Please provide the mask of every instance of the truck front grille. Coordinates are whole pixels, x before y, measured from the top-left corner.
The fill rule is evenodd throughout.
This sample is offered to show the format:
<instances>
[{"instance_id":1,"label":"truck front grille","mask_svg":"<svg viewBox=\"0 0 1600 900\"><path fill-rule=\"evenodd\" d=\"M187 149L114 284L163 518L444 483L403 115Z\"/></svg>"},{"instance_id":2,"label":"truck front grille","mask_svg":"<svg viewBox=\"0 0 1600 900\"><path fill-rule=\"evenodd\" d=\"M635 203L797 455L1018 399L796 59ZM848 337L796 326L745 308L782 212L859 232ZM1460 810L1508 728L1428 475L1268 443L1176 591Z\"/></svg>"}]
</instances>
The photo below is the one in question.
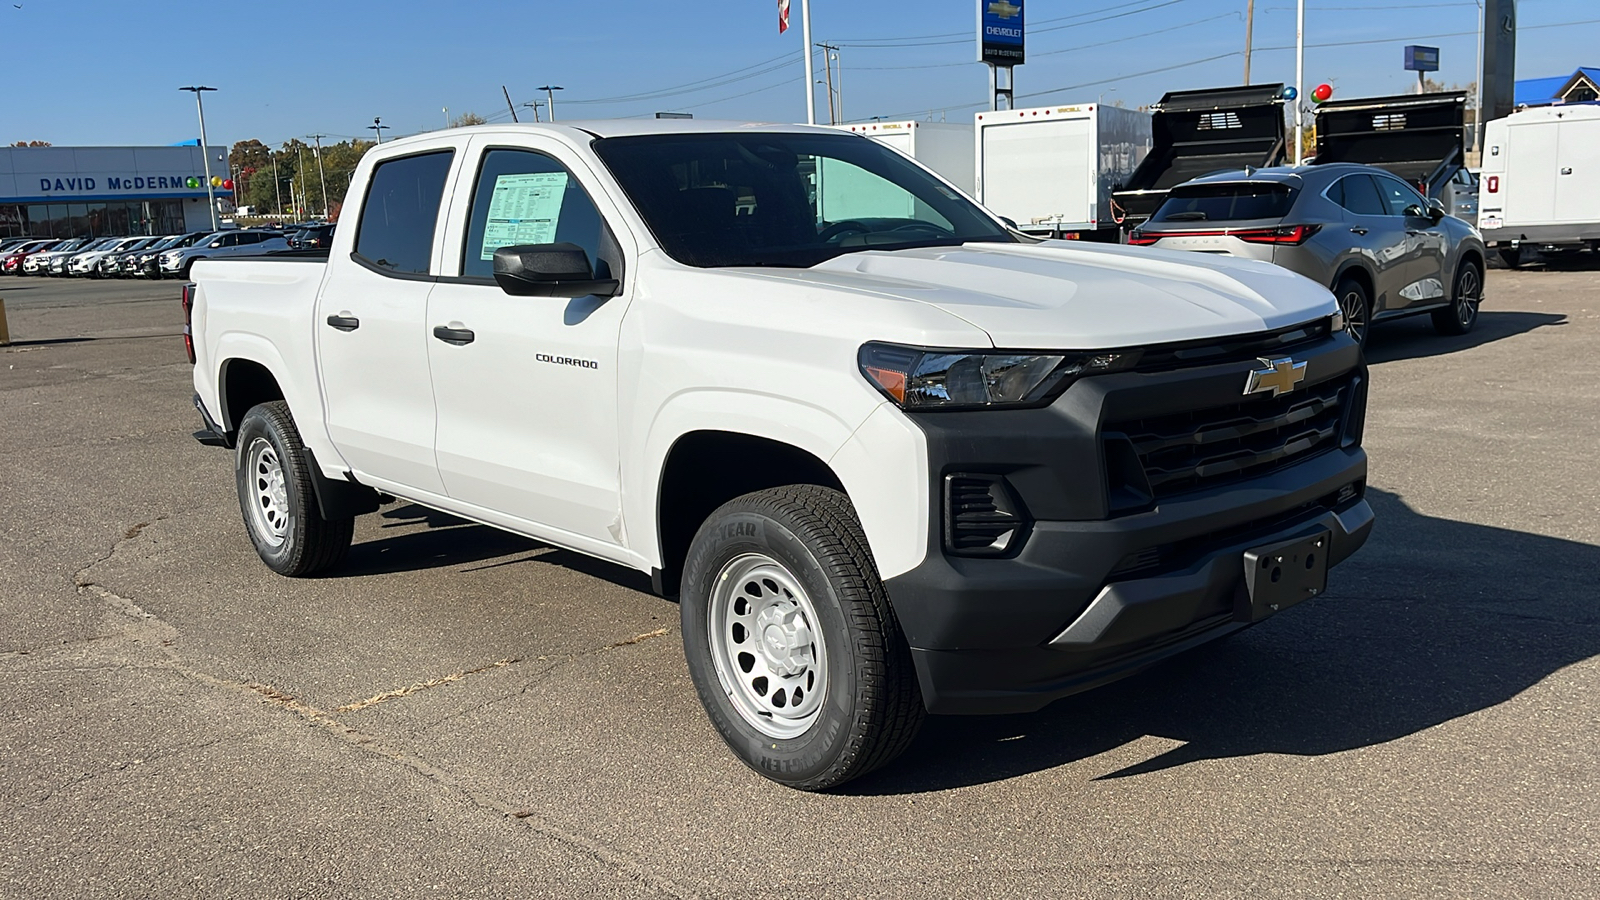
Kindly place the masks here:
<instances>
[{"instance_id":1,"label":"truck front grille","mask_svg":"<svg viewBox=\"0 0 1600 900\"><path fill-rule=\"evenodd\" d=\"M1105 430L1109 448L1111 441L1130 441L1142 468L1149 494L1158 500L1198 489L1213 487L1267 473L1339 446L1340 428L1352 381L1348 376L1276 397L1258 397L1219 407L1108 424Z\"/></svg>"}]
</instances>

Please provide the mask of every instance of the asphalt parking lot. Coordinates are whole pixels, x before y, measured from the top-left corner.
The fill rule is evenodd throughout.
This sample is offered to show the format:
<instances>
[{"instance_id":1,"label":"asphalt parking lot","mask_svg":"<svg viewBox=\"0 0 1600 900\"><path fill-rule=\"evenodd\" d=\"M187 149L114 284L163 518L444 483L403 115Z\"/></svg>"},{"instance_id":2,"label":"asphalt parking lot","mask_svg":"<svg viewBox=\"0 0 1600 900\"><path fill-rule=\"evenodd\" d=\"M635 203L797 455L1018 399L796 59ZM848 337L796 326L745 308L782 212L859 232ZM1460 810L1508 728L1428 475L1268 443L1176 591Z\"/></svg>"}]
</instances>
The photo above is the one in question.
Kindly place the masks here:
<instances>
[{"instance_id":1,"label":"asphalt parking lot","mask_svg":"<svg viewBox=\"0 0 1600 900\"><path fill-rule=\"evenodd\" d=\"M893 766L827 796L792 793L750 773L726 751L702 714L682 662L675 609L632 573L398 502L360 520L348 566L329 579L283 580L260 565L240 523L229 453L197 444L175 283L0 279L15 344L0 351L0 897L686 897L1594 896L1600 888L1600 265L1490 272L1479 329L1464 338L1437 338L1424 318L1378 328L1370 350L1373 389L1367 434L1377 529L1365 550L1334 573L1330 592L1225 643L1027 717L931 720L913 749Z\"/></svg>"}]
</instances>

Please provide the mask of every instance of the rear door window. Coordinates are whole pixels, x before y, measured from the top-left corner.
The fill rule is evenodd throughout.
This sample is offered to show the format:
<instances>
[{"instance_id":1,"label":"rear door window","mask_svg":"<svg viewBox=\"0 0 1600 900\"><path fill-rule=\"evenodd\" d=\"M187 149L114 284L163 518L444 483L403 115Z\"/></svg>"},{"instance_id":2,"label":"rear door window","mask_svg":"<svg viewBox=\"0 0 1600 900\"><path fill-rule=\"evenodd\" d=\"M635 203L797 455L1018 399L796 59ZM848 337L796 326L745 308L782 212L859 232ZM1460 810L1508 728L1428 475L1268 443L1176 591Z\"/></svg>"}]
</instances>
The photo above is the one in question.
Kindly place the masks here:
<instances>
[{"instance_id":1,"label":"rear door window","mask_svg":"<svg viewBox=\"0 0 1600 900\"><path fill-rule=\"evenodd\" d=\"M1344 177L1335 188L1339 193L1330 192L1329 196L1350 212L1360 215L1381 216L1389 214L1387 206L1374 185L1371 176L1364 174L1356 174Z\"/></svg>"},{"instance_id":2,"label":"rear door window","mask_svg":"<svg viewBox=\"0 0 1600 900\"><path fill-rule=\"evenodd\" d=\"M358 227L354 252L374 265L397 273L425 274L429 271L438 213L454 151L447 150L388 160L377 165L371 178Z\"/></svg>"},{"instance_id":3,"label":"rear door window","mask_svg":"<svg viewBox=\"0 0 1600 900\"><path fill-rule=\"evenodd\" d=\"M1174 188L1164 203L1152 217L1151 221L1176 223L1279 219L1287 215L1293 204L1296 191L1286 185L1263 182L1240 182L1221 184L1199 184Z\"/></svg>"}]
</instances>

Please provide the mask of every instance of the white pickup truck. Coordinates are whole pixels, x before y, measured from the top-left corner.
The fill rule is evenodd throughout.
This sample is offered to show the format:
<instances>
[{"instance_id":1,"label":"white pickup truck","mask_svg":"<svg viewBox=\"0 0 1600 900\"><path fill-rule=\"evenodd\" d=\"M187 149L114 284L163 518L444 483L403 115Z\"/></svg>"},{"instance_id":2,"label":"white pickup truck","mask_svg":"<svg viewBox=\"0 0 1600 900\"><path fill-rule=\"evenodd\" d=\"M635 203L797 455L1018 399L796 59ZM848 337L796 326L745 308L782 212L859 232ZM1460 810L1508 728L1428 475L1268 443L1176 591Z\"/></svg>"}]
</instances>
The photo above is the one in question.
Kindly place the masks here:
<instances>
[{"instance_id":1,"label":"white pickup truck","mask_svg":"<svg viewBox=\"0 0 1600 900\"><path fill-rule=\"evenodd\" d=\"M708 715L737 755L767 777L802 790L832 787L887 762L909 745L925 713L1026 712L1242 628L1325 589L1328 570L1364 543L1373 519L1364 495L1366 369L1327 289L1271 264L1186 253L1044 241L1019 234L917 163L867 138L819 128L664 120L464 128L383 143L360 162L331 252L198 262L184 296L202 441L233 448L244 524L263 561L282 575L309 576L339 564L352 540L353 519L390 495L649 573L659 593L679 598L687 662ZM831 216L818 182L841 172L885 201L884 215Z\"/></svg>"}]
</instances>

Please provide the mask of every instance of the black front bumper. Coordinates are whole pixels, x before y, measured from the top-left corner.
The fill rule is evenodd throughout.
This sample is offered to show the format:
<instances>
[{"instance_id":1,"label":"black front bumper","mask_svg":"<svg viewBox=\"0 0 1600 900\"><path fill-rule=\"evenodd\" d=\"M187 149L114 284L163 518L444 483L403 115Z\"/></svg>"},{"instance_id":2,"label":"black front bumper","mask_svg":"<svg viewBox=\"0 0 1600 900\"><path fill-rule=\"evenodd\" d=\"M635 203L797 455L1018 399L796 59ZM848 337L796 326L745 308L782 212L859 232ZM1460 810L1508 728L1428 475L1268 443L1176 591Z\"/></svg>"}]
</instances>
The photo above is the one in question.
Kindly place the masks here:
<instances>
[{"instance_id":1,"label":"black front bumper","mask_svg":"<svg viewBox=\"0 0 1600 900\"><path fill-rule=\"evenodd\" d=\"M1237 404L1251 361L1164 372L1109 375L1079 382L1047 409L919 416L929 444L931 516L928 553L920 566L885 582L912 650L926 704L933 713L1004 713L1033 711L1059 698L1127 675L1169 656L1244 627L1251 622L1243 559L1249 549L1326 530L1330 538L1328 565L1338 564L1363 545L1374 517L1363 495L1367 457L1359 445L1365 374L1358 349L1346 336L1338 335L1292 355L1307 363L1306 388L1341 380L1350 386L1339 440L1319 452L1263 472L1162 497L1132 511L1117 501L1115 463L1107 464L1108 422ZM974 472L1003 476L1031 518L1019 547L1003 558L974 558L946 550L942 483L948 474Z\"/></svg>"}]
</instances>

